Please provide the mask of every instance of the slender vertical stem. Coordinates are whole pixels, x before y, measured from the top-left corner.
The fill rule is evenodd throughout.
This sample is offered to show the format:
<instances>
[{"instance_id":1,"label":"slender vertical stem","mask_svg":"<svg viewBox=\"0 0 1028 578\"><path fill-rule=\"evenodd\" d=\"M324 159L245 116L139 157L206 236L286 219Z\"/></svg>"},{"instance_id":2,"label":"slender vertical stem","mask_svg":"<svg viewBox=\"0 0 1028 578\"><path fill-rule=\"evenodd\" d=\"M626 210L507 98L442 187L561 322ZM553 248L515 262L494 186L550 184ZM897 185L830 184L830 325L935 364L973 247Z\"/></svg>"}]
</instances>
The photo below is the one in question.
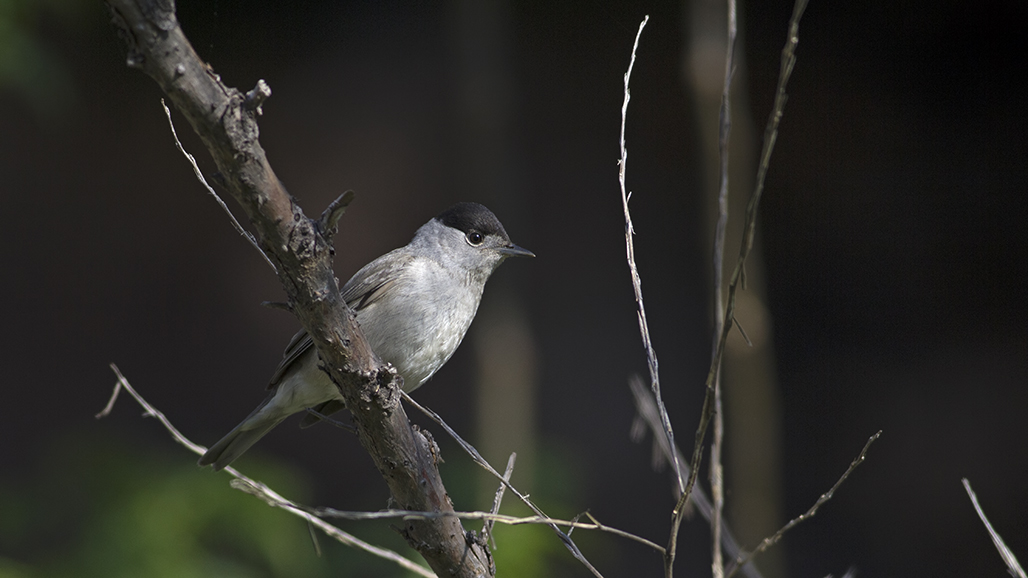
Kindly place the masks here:
<instances>
[{"instance_id":1,"label":"slender vertical stem","mask_svg":"<svg viewBox=\"0 0 1028 578\"><path fill-rule=\"evenodd\" d=\"M753 245L756 223L756 217L767 171L787 97L785 90L796 61L795 51L798 44L799 22L806 7L808 0L796 0L785 45L782 51L780 74L774 104L766 126L763 145L758 168L756 184L746 210L743 238L739 255L729 284L726 308L721 332L705 385L706 393L695 437L695 441L686 488L680 497L672 513L672 525L665 557L665 577L671 578L673 561L676 553L678 533L692 489L695 484L703 451L706 431L715 412L714 397L714 385L724 351L726 341L734 321L736 294L743 275L745 262Z\"/></svg>"},{"instance_id":2,"label":"slender vertical stem","mask_svg":"<svg viewBox=\"0 0 1028 578\"><path fill-rule=\"evenodd\" d=\"M728 17L725 68L719 123L720 182L718 196L718 217L715 229L713 264L714 269L713 280L715 328L712 349L712 360L715 356L718 339L724 328L723 277L723 257L728 216L729 166L729 139L731 128L730 88L734 69L734 53L737 30L736 0L727 0ZM714 382L714 419L710 474L713 514L711 518L712 542L712 578L721 578L725 575L721 544L721 538L724 501L722 453L724 430L721 389L721 368L717 366Z\"/></svg>"},{"instance_id":3,"label":"slender vertical stem","mask_svg":"<svg viewBox=\"0 0 1028 578\"><path fill-rule=\"evenodd\" d=\"M650 337L641 287L641 280L635 260L633 239L634 229L628 203L631 196L626 187L627 148L625 142L625 131L628 106L630 99L629 83L641 34L649 18L647 14L640 24L633 47L629 66L624 77L624 99L622 109L622 119L620 135L620 145L621 157L619 163L619 179L625 219L626 253L638 309L637 313L641 336L646 353L651 383L651 388L655 396L665 434L671 447L675 447L672 427L660 392L659 371L658 361ZM679 490L684 490L684 478L680 475L681 469L676 461L674 468L678 477Z\"/></svg>"}]
</instances>

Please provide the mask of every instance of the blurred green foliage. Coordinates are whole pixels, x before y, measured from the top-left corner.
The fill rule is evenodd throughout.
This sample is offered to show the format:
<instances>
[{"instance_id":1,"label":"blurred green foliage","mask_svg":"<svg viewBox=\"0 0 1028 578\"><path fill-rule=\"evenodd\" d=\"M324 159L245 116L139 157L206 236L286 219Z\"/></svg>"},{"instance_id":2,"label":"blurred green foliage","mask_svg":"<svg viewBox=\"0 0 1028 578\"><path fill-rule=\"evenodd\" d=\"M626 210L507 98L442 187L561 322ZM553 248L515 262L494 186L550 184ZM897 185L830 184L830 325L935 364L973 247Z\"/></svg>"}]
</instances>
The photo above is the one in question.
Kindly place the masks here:
<instances>
[{"instance_id":1,"label":"blurred green foliage","mask_svg":"<svg viewBox=\"0 0 1028 578\"><path fill-rule=\"evenodd\" d=\"M29 107L39 119L53 120L68 111L74 102L76 93L74 78L60 51L42 31L43 27L54 26L63 31L73 30L84 10L98 10L98 3L81 0L0 0L0 91L13 93Z\"/></svg>"},{"instance_id":2,"label":"blurred green foliage","mask_svg":"<svg viewBox=\"0 0 1028 578\"><path fill-rule=\"evenodd\" d=\"M318 557L305 521L229 487L230 476L199 469L184 451L145 452L113 440L87 435L61 441L47 456L41 472L26 483L3 482L0 491L0 578L122 577L181 578L218 576L227 578L246 577L409 576L392 564L342 546L322 535L317 536L324 556ZM308 493L304 478L279 465L253 459L252 474L287 496L302 502ZM393 533L385 527L363 532L361 537L374 542ZM397 548L398 536L387 547Z\"/></svg>"},{"instance_id":3,"label":"blurred green foliage","mask_svg":"<svg viewBox=\"0 0 1028 578\"><path fill-rule=\"evenodd\" d=\"M230 476L196 468L191 456L172 443L153 449L151 440L129 442L90 431L59 440L42 457L38 470L22 480L0 477L0 578L128 577L179 578L219 576L224 578L362 576L403 577L412 575L387 561L341 545L318 533L321 557L317 553L307 526L302 520L229 487ZM494 553L500 576L560 576L577 564L548 527L538 525L498 526L494 530L497 546ZM516 484L533 490L534 498L551 516L568 518L575 516L574 461L543 453L533 484L515 479ZM479 467L454 449L442 472L458 510L489 509L492 499L474 495ZM304 475L255 454L246 466L252 475L289 498L309 504L309 481ZM387 522L339 522L343 530L422 562ZM501 512L522 516L531 513L508 492ZM597 536L578 531L574 537L584 549L594 542ZM480 531L482 522L466 521L466 529Z\"/></svg>"}]
</instances>

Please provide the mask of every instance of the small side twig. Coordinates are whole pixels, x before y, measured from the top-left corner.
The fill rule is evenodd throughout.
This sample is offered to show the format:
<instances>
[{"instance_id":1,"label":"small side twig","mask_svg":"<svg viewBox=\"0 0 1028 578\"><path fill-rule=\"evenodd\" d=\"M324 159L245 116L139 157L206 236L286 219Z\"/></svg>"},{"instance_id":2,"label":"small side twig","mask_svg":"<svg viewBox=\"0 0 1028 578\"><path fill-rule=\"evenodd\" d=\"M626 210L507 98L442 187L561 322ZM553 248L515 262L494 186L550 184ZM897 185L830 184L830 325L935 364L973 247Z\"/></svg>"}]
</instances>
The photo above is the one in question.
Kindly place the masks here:
<instances>
[{"instance_id":1,"label":"small side twig","mask_svg":"<svg viewBox=\"0 0 1028 578\"><path fill-rule=\"evenodd\" d=\"M419 404L406 393L401 391L402 399L423 413L443 428L479 466L483 468L500 480L503 485L531 509L540 518L547 520L551 519L524 494L515 488L484 459L475 447L467 442L454 430L435 412ZM587 560L578 547L568 534L562 531L555 523L544 522L548 524L572 555L584 565L596 576L602 578L602 574Z\"/></svg>"},{"instance_id":2,"label":"small side twig","mask_svg":"<svg viewBox=\"0 0 1028 578\"><path fill-rule=\"evenodd\" d=\"M348 207L355 198L355 193L351 190L347 190L329 204L318 220L318 228L322 235L328 242L337 231L338 223Z\"/></svg>"},{"instance_id":3,"label":"small side twig","mask_svg":"<svg viewBox=\"0 0 1028 578\"><path fill-rule=\"evenodd\" d=\"M832 498L841 485L866 458L866 454L870 447L880 436L883 431L880 430L870 437L861 451L838 480L826 493L822 494L811 508L806 512L790 521L774 534L764 539L754 550L744 557L736 557L736 568L747 563L754 557L779 541L784 534L798 524L814 516L819 508ZM730 578L735 572L734 568L725 578Z\"/></svg>"},{"instance_id":4,"label":"small side twig","mask_svg":"<svg viewBox=\"0 0 1028 578\"><path fill-rule=\"evenodd\" d=\"M283 302L263 301L260 305L264 307L271 309L276 309L287 312L293 313L293 307L288 303Z\"/></svg>"},{"instance_id":5,"label":"small side twig","mask_svg":"<svg viewBox=\"0 0 1028 578\"><path fill-rule=\"evenodd\" d=\"M516 460L517 454L512 452L510 456L502 479L494 496L494 500L491 513L495 515L498 514L502 499L506 489L506 485L510 480ZM494 520L486 520L483 526L483 540L492 542L492 549L496 550L496 544L492 532Z\"/></svg>"},{"instance_id":6,"label":"small side twig","mask_svg":"<svg viewBox=\"0 0 1028 578\"><path fill-rule=\"evenodd\" d=\"M393 551L370 544L335 527L307 511L302 507L288 500L262 483L247 477L231 466L227 466L223 470L235 478L232 483L233 487L246 487L248 493L259 497L270 505L281 508L305 520L309 524L320 529L331 537L348 546L354 547L393 562L416 574L429 578L436 578L434 573ZM145 410L145 416L157 418L174 440L197 455L203 455L207 448L194 443L177 430L165 416L137 393L114 363L109 365L118 378L108 404L95 417L99 419L109 415L122 390L127 391Z\"/></svg>"},{"instance_id":7,"label":"small side twig","mask_svg":"<svg viewBox=\"0 0 1028 578\"><path fill-rule=\"evenodd\" d=\"M1026 578L1025 572L1020 565L1016 557L1013 553L1006 545L1002 538L994 529L984 513L972 488L967 478L962 478L962 482L976 511L987 530L995 545L1001 557L1007 566L1009 573L1017 578Z\"/></svg>"},{"instance_id":8,"label":"small side twig","mask_svg":"<svg viewBox=\"0 0 1028 578\"><path fill-rule=\"evenodd\" d=\"M244 107L248 110L254 111L259 116L263 115L262 105L272 95L270 87L264 79L259 79L255 87L245 94Z\"/></svg>"},{"instance_id":9,"label":"small side twig","mask_svg":"<svg viewBox=\"0 0 1028 578\"><path fill-rule=\"evenodd\" d=\"M341 421L332 417L325 415L318 411L312 408L306 408L307 413L316 417L320 421L353 434L358 434L357 430L354 426Z\"/></svg>"},{"instance_id":10,"label":"small side twig","mask_svg":"<svg viewBox=\"0 0 1028 578\"><path fill-rule=\"evenodd\" d=\"M195 176L228 216L234 228L252 244L277 275L278 271L276 266L262 249L254 236L243 228L222 199L207 182L198 166L194 156L185 150L178 137L171 115L171 111L162 97L161 103L167 117L172 134L177 148L186 158L193 168ZM268 88L268 96L270 96L270 88Z\"/></svg>"}]
</instances>

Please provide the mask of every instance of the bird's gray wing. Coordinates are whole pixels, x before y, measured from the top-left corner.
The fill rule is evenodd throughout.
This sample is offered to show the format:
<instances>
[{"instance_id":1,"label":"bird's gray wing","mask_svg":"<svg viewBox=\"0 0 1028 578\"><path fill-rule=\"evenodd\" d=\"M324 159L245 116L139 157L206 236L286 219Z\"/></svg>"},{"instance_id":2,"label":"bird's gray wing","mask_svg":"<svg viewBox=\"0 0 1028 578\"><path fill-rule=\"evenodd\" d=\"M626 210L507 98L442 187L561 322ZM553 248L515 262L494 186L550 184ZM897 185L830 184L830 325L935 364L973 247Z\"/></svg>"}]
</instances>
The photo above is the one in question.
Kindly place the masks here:
<instances>
[{"instance_id":1,"label":"bird's gray wing","mask_svg":"<svg viewBox=\"0 0 1028 578\"><path fill-rule=\"evenodd\" d=\"M292 338L284 351L282 360L276 369L269 382L268 389L272 389L277 386L285 374L300 357L313 347L313 341L307 333L305 329L300 329Z\"/></svg>"},{"instance_id":2,"label":"bird's gray wing","mask_svg":"<svg viewBox=\"0 0 1028 578\"><path fill-rule=\"evenodd\" d=\"M395 284L402 274L415 259L404 247L393 251L371 262L355 274L344 286L341 291L341 295L351 309L357 312L374 303L387 293L387 289Z\"/></svg>"},{"instance_id":3,"label":"bird's gray wing","mask_svg":"<svg viewBox=\"0 0 1028 578\"><path fill-rule=\"evenodd\" d=\"M387 293L387 289L395 283L406 266L414 260L404 249L397 249L371 262L355 274L344 286L341 291L341 296L350 308L357 312L375 302ZM269 381L268 389L274 388L297 360L313 347L313 341L303 328L292 337L284 352L282 360Z\"/></svg>"}]
</instances>

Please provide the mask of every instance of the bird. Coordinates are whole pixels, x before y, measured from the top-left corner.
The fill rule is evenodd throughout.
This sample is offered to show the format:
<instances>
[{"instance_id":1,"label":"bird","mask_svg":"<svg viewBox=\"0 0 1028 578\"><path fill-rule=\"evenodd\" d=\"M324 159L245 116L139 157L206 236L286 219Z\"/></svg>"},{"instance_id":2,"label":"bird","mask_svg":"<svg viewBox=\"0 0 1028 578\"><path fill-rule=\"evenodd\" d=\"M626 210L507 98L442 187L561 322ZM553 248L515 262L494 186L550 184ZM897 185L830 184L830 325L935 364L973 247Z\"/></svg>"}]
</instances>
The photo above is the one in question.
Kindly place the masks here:
<instances>
[{"instance_id":1,"label":"bird","mask_svg":"<svg viewBox=\"0 0 1028 578\"><path fill-rule=\"evenodd\" d=\"M460 344L476 314L488 278L509 257L535 257L534 253L513 243L497 217L481 203L463 202L453 205L421 226L408 244L383 255L358 270L341 289L341 297L353 311L367 341L379 358L393 366L402 379L404 392L411 393L422 385L449 360ZM215 471L225 468L288 416L312 408L318 413L306 415L301 428L318 422L317 414L327 415L346 407L338 388L319 366L318 352L306 330L300 330L289 342L268 386L270 394L249 416L205 452L198 462L200 466L212 465Z\"/></svg>"}]
</instances>

